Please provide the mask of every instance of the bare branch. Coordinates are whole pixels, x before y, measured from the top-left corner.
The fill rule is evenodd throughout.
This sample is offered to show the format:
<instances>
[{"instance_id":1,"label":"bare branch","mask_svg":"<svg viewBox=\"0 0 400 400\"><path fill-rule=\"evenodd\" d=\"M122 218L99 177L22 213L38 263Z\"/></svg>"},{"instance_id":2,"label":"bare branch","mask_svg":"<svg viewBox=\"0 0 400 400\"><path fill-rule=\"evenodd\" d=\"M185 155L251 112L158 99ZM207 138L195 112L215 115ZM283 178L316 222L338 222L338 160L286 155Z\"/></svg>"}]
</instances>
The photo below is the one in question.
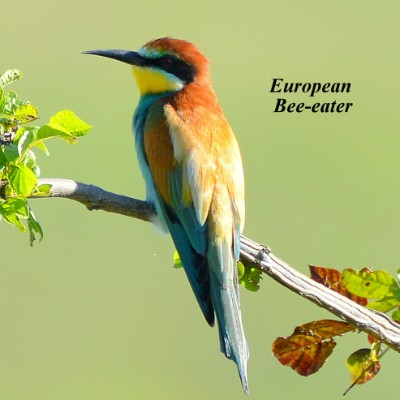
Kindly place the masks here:
<instances>
[{"instance_id":1,"label":"bare branch","mask_svg":"<svg viewBox=\"0 0 400 400\"><path fill-rule=\"evenodd\" d=\"M331 290L300 273L271 253L269 248L242 236L241 241L241 258L244 263L251 264L256 268L267 274L275 280L289 289L332 313L361 330L370 333L400 353L400 326L384 314L370 310ZM149 221L156 216L154 208L146 202L106 191L96 186L63 179L40 179L38 185L45 184L51 184L51 189L49 195L35 197L58 197L71 199L82 203L90 210L101 210L139 219L145 221Z\"/></svg>"},{"instance_id":2,"label":"bare branch","mask_svg":"<svg viewBox=\"0 0 400 400\"><path fill-rule=\"evenodd\" d=\"M65 198L77 201L85 205L88 210L100 210L123 215L144 221L150 221L155 215L154 209L145 201L140 200L117 194L107 191L96 186L66 179L52 178L43 178L38 180L38 186L45 184L51 185L50 195L46 196L41 195L35 196L31 198L57 197Z\"/></svg>"}]
</instances>

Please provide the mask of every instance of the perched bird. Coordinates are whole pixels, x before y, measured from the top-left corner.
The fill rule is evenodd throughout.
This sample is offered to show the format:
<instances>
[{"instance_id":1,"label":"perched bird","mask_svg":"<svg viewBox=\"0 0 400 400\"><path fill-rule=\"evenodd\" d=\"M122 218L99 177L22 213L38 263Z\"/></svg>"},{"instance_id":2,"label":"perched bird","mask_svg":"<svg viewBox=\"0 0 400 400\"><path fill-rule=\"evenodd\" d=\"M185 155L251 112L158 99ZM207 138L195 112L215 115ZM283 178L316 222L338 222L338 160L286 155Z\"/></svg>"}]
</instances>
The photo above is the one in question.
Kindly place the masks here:
<instances>
[{"instance_id":1,"label":"perched bird","mask_svg":"<svg viewBox=\"0 0 400 400\"><path fill-rule=\"evenodd\" d=\"M241 157L236 139L212 88L208 61L195 45L186 41L165 37L148 42L136 52L123 50L97 50L84 52L118 60L130 65L140 91L140 99L133 118L133 125L138 159L146 185L146 200L155 207L160 225L170 233L200 307L208 323L212 326L216 315L219 329L221 351L236 363L244 391L248 394L247 362L249 354L242 323L240 306L237 267L240 251L240 236L243 229L245 216L244 193L244 181Z\"/></svg>"}]
</instances>

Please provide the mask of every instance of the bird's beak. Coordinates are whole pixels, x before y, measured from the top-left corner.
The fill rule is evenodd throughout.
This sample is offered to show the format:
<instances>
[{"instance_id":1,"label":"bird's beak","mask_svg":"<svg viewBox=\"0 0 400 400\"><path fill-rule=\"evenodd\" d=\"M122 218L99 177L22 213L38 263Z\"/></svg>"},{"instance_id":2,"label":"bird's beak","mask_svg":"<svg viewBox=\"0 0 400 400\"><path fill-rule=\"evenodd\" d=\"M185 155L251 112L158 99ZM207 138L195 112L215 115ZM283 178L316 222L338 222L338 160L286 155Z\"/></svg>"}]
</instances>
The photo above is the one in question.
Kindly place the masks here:
<instances>
[{"instance_id":1,"label":"bird's beak","mask_svg":"<svg viewBox=\"0 0 400 400\"><path fill-rule=\"evenodd\" d=\"M105 50L91 50L83 52L83 54L87 54L96 55L113 59L132 65L139 66L143 66L145 63L145 59L138 53L133 51L113 49L107 49Z\"/></svg>"}]
</instances>

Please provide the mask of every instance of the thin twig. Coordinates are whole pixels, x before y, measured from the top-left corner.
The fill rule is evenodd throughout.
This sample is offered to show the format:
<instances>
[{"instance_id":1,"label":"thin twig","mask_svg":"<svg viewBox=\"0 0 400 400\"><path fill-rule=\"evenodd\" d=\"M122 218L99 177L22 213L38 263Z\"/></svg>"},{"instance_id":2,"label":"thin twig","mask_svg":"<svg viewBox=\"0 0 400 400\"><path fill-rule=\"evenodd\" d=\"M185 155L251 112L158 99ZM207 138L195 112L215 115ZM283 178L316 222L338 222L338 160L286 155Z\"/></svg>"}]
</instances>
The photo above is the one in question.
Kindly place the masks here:
<instances>
[{"instance_id":1,"label":"thin twig","mask_svg":"<svg viewBox=\"0 0 400 400\"><path fill-rule=\"evenodd\" d=\"M256 268L267 274L275 280L289 289L334 314L345 321L354 325L360 330L370 333L395 350L400 352L400 326L384 314L366 308L316 282L300 273L271 253L269 248L242 236L241 241L241 259L246 263L250 263ZM51 189L47 196L42 195L35 198L52 197L60 197L74 200L83 204L90 210L101 210L126 216L150 222L155 216L154 208L146 202L125 196L106 191L96 186L64 179L40 179L38 185L45 184L51 184Z\"/></svg>"}]
</instances>

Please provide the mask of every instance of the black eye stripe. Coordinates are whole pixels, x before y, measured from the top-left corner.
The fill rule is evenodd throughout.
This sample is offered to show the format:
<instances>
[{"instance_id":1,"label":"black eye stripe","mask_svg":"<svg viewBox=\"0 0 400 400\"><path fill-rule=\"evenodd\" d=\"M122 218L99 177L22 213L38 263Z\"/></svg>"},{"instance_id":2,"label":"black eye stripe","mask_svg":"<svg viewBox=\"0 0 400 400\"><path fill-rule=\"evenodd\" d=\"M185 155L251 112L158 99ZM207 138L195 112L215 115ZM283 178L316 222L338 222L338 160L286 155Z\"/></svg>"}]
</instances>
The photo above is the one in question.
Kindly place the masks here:
<instances>
[{"instance_id":1,"label":"black eye stripe","mask_svg":"<svg viewBox=\"0 0 400 400\"><path fill-rule=\"evenodd\" d=\"M197 71L193 66L173 56L169 55L164 55L158 58L147 59L146 66L159 68L165 71L174 75L187 84L193 82Z\"/></svg>"}]
</instances>

